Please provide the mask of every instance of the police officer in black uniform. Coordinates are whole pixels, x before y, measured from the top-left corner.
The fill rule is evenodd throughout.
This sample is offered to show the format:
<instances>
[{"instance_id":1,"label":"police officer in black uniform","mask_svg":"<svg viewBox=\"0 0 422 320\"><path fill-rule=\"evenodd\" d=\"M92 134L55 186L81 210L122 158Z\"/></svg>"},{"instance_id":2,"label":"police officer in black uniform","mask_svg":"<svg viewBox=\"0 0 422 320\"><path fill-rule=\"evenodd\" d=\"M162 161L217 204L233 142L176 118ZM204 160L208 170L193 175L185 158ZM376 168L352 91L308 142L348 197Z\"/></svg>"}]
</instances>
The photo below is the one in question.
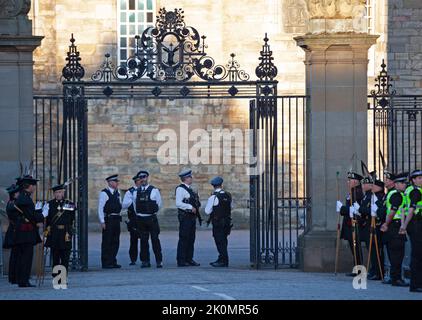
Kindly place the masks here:
<instances>
[{"instance_id":1,"label":"police officer in black uniform","mask_svg":"<svg viewBox=\"0 0 422 320\"><path fill-rule=\"evenodd\" d=\"M395 189L395 185L393 180L395 176L390 172L388 170L384 170L383 174L384 176L384 180L385 192L384 196L381 201L377 202L377 216L379 216L381 220L381 226L385 223L387 214L387 198L390 192L393 192ZM391 279L387 272L386 263L387 259L391 261L387 247L388 238L388 234L380 231L380 235L382 246L382 252L384 252L384 247L387 254L384 257L384 277L383 284L391 284Z\"/></svg>"},{"instance_id":2,"label":"police officer in black uniform","mask_svg":"<svg viewBox=\"0 0 422 320\"><path fill-rule=\"evenodd\" d=\"M8 218L15 224L16 228L15 244L16 246L16 281L20 287L36 287L29 282L31 270L33 257L33 246L41 242L41 240L37 224L43 222L44 218L41 212L42 206L37 203L37 207L32 200L31 196L35 191L38 180L33 178L32 176L26 175L20 181L22 190L19 195L14 204L15 210L8 210Z\"/></svg>"},{"instance_id":3,"label":"police officer in black uniform","mask_svg":"<svg viewBox=\"0 0 422 320\"><path fill-rule=\"evenodd\" d=\"M387 249L391 265L390 275L392 286L406 287L410 285L402 279L402 264L405 253L405 243L407 240L405 234L400 234L401 220L404 213L405 203L404 192L407 186L407 181L408 173L401 173L394 176L395 189L390 192L387 196L386 203L386 222L381 227L382 232L386 233L387 239L386 241L387 245Z\"/></svg>"},{"instance_id":4,"label":"police officer in black uniform","mask_svg":"<svg viewBox=\"0 0 422 320\"><path fill-rule=\"evenodd\" d=\"M102 228L102 233L101 256L102 268L106 269L117 268L121 268L121 265L117 264L117 254L119 249L120 231L120 222L122 221L121 212L122 207L120 195L118 188L118 175L116 174L105 178L109 186L100 192L98 210L99 221L100 221Z\"/></svg>"},{"instance_id":5,"label":"police officer in black uniform","mask_svg":"<svg viewBox=\"0 0 422 320\"><path fill-rule=\"evenodd\" d=\"M192 190L191 186L192 182L192 170L188 169L180 171L179 176L182 182L176 189L176 206L178 209L179 231L179 239L177 249L177 263L178 267L199 266L200 264L193 260L195 235L196 231L196 220L199 216L199 209L201 205L198 194Z\"/></svg>"},{"instance_id":6,"label":"police officer in black uniform","mask_svg":"<svg viewBox=\"0 0 422 320\"><path fill-rule=\"evenodd\" d=\"M126 222L128 230L130 234L130 239L129 256L131 261L130 265L136 265L136 262L138 254L138 244L140 237L140 232L137 227L136 214L134 210L133 204L132 202L127 209L129 222ZM123 199L123 203L130 201L134 192L141 184L141 180L139 177L139 171L132 179L135 185L128 189ZM148 252L149 250L149 244L148 246Z\"/></svg>"},{"instance_id":7,"label":"police officer in black uniform","mask_svg":"<svg viewBox=\"0 0 422 320\"><path fill-rule=\"evenodd\" d=\"M64 197L66 186L63 184L59 184L52 187L52 191L54 192L54 199L47 202L43 209L43 216L46 217L46 234L47 236L45 246L51 248L52 262L52 268L58 265L64 266L68 270L70 255L72 246L73 226L75 219L75 204ZM57 274L53 273L53 277Z\"/></svg>"},{"instance_id":8,"label":"police officer in black uniform","mask_svg":"<svg viewBox=\"0 0 422 320\"><path fill-rule=\"evenodd\" d=\"M17 284L16 275L16 268L17 248L15 244L16 232L16 226L14 222L10 218L8 228L6 232L4 241L3 246L4 249L10 249L8 280L11 284ZM9 195L9 200L6 206L6 213L8 217L12 216L17 214L17 210L14 206L15 202L19 195L20 189L19 185L14 184L6 189Z\"/></svg>"},{"instance_id":9,"label":"police officer in black uniform","mask_svg":"<svg viewBox=\"0 0 422 320\"><path fill-rule=\"evenodd\" d=\"M408 233L411 243L411 258L410 271L411 275L410 284L410 291L422 293L422 170L414 170L410 175L411 182L413 183L414 188L410 193L408 199L408 215L400 231L403 234Z\"/></svg>"},{"instance_id":10,"label":"police officer in black uniform","mask_svg":"<svg viewBox=\"0 0 422 320\"><path fill-rule=\"evenodd\" d=\"M140 186L132 193L125 197L123 204L123 208L126 208L132 205L136 216L136 226L140 233L141 243L140 257L142 263L140 268L147 268L151 267L148 241L150 236L156 262L157 268L162 268L162 254L159 236L160 231L157 214L162 205L161 196L159 190L153 186L148 184L149 171L141 170L138 174L140 181Z\"/></svg>"},{"instance_id":11,"label":"police officer in black uniform","mask_svg":"<svg viewBox=\"0 0 422 320\"><path fill-rule=\"evenodd\" d=\"M363 196L362 187L360 183L363 178L362 176L354 172L348 172L348 186L350 192L346 198L346 201L344 205L339 201L337 201L337 210L343 217L342 227L341 232L341 239L347 240L349 243L353 258L354 260L353 226L353 218L356 222L355 230L355 239L356 261L357 265L362 265L362 258L360 241L359 234L359 225L362 219L357 215ZM357 274L349 273L345 275L351 276L355 276Z\"/></svg>"},{"instance_id":12,"label":"police officer in black uniform","mask_svg":"<svg viewBox=\"0 0 422 320\"><path fill-rule=\"evenodd\" d=\"M214 267L228 267L229 261L227 246L228 246L228 242L227 238L230 232L232 226L231 219L232 199L231 194L224 190L222 186L223 182L223 178L219 177L215 177L209 183L214 187L214 191L208 200L205 209L205 213L211 216L206 224L212 223L213 229L213 235L219 256L215 262L209 263Z\"/></svg>"}]
</instances>

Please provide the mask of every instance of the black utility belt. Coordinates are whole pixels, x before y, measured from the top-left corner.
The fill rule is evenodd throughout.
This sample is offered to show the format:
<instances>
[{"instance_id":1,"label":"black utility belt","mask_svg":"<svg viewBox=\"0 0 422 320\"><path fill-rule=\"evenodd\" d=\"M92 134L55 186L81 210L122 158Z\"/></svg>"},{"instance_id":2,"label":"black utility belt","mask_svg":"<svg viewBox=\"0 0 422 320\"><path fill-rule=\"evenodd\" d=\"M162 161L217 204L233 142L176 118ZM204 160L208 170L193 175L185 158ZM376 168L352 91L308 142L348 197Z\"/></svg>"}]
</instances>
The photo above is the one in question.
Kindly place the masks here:
<instances>
[{"instance_id":1,"label":"black utility belt","mask_svg":"<svg viewBox=\"0 0 422 320\"><path fill-rule=\"evenodd\" d=\"M156 213L152 213L154 214L144 214L143 216L137 215L139 214L136 214L136 218L142 219L143 218L148 218L156 216Z\"/></svg>"},{"instance_id":2,"label":"black utility belt","mask_svg":"<svg viewBox=\"0 0 422 320\"><path fill-rule=\"evenodd\" d=\"M107 214L106 219L114 219L118 220L117 219L121 220L123 218L119 215L108 215Z\"/></svg>"}]
</instances>

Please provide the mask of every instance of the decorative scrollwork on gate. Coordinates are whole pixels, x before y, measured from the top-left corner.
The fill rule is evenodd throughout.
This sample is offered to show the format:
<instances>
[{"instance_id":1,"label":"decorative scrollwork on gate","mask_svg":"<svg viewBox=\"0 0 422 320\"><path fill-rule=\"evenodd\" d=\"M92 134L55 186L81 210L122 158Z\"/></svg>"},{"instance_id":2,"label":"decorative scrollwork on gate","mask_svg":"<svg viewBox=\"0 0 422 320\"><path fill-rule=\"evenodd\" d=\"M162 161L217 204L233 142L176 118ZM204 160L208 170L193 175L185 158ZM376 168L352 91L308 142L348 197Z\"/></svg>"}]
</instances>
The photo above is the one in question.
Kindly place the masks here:
<instances>
[{"instance_id":1,"label":"decorative scrollwork on gate","mask_svg":"<svg viewBox=\"0 0 422 320\"><path fill-rule=\"evenodd\" d=\"M182 8L171 11L161 8L159 12L155 26L147 28L141 36L135 36L135 53L122 65L114 69L110 67L108 56L101 67L91 78L95 81L110 81L110 77L116 80L122 80L135 81L145 76L155 81L187 81L195 75L205 81L220 81L224 80L235 81L249 81L249 76L244 70L240 70L240 65L234 58L236 54L231 54L231 59L226 66L216 64L213 58L207 55L205 51L207 47L205 43L206 36L200 36L196 29L185 24Z\"/></svg>"}]
</instances>

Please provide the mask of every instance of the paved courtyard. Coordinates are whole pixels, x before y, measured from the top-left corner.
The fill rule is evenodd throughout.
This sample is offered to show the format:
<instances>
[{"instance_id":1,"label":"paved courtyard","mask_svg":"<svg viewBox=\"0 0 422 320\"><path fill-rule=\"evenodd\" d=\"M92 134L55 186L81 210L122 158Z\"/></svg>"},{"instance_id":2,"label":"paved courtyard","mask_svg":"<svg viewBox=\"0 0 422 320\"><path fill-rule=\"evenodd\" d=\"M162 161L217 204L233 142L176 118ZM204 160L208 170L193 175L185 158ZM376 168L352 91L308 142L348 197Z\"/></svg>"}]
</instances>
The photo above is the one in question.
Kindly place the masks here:
<instances>
[{"instance_id":1,"label":"paved courtyard","mask_svg":"<svg viewBox=\"0 0 422 320\"><path fill-rule=\"evenodd\" d=\"M9 285L5 277L0 278L0 300L11 299L20 299L41 300L50 299L105 300L109 299L164 300L170 299L181 300L230 300L249 299L253 300L268 299L287 299L291 300L304 299L372 300L379 299L422 300L422 294L410 293L407 288L396 288L376 282L368 282L367 290L354 290L352 284L352 279L341 274L336 277L332 274L304 273L298 270L253 270L249 268L249 231L233 231L230 237L229 250L232 265L228 268L215 269L208 264L217 257L210 230L204 230L197 233L195 260L201 263L201 267L176 268L177 232L171 231L162 232L161 236L164 258L164 269L156 269L152 258L152 269L140 269L139 261L136 266L129 266L128 247L128 232L122 233L118 259L123 269L104 270L100 269L100 245L101 235L97 233L90 233L89 244L90 250L89 263L90 267L88 272L71 272L68 290L53 290L51 276L46 276L44 285L39 288L24 289Z\"/></svg>"}]
</instances>

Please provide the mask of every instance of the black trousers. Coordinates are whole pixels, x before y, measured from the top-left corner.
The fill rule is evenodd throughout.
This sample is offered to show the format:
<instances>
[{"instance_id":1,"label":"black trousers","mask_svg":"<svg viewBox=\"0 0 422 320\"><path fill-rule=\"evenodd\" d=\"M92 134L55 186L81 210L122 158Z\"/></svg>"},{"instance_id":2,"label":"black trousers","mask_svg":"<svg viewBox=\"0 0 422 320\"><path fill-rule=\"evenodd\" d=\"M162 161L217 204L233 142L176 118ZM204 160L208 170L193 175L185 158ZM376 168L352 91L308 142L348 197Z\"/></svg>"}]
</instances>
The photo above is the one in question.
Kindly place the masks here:
<instances>
[{"instance_id":1,"label":"black trousers","mask_svg":"<svg viewBox=\"0 0 422 320\"><path fill-rule=\"evenodd\" d=\"M130 231L130 240L129 255L131 262L135 262L137 261L138 251L139 239L140 239L137 232ZM140 258L141 260L141 257Z\"/></svg>"},{"instance_id":2,"label":"black trousers","mask_svg":"<svg viewBox=\"0 0 422 320\"><path fill-rule=\"evenodd\" d=\"M186 213L178 213L179 227L179 239L177 249L177 262L180 263L190 262L193 258L194 252L194 247L196 228L196 216L192 214Z\"/></svg>"},{"instance_id":3,"label":"black trousers","mask_svg":"<svg viewBox=\"0 0 422 320\"><path fill-rule=\"evenodd\" d=\"M51 248L52 260L52 265L53 269L56 265L61 265L63 266L68 270L69 263L71 250L69 249L63 249Z\"/></svg>"},{"instance_id":4,"label":"black trousers","mask_svg":"<svg viewBox=\"0 0 422 320\"><path fill-rule=\"evenodd\" d=\"M226 221L223 219L219 219L221 220L213 220L212 222L213 226L213 230L212 230L215 243L219 254L218 259L219 262L226 263L228 264L229 260L227 246L228 248L228 238Z\"/></svg>"},{"instance_id":5,"label":"black trousers","mask_svg":"<svg viewBox=\"0 0 422 320\"><path fill-rule=\"evenodd\" d=\"M148 217L137 217L137 225L141 235L141 244L140 257L142 262L150 262L149 242L149 238L151 235L151 241L153 250L157 264L162 262L162 252L159 237L160 230L158 220L156 215Z\"/></svg>"},{"instance_id":6,"label":"black trousers","mask_svg":"<svg viewBox=\"0 0 422 320\"><path fill-rule=\"evenodd\" d=\"M356 236L356 261L357 265L363 265L362 247L361 242ZM355 263L354 256L353 240L348 240L349 246L350 247L353 259L353 263Z\"/></svg>"},{"instance_id":7,"label":"black trousers","mask_svg":"<svg viewBox=\"0 0 422 320\"><path fill-rule=\"evenodd\" d=\"M102 266L112 266L117 264L117 254L119 249L120 233L120 217L115 217L107 219L106 223L106 228L102 232L101 256Z\"/></svg>"},{"instance_id":8,"label":"black trousers","mask_svg":"<svg viewBox=\"0 0 422 320\"><path fill-rule=\"evenodd\" d=\"M409 225L408 232L410 238L411 244L411 260L410 267L411 271L410 286L411 289L422 288L422 219L418 217L417 219L413 218Z\"/></svg>"},{"instance_id":9,"label":"black trousers","mask_svg":"<svg viewBox=\"0 0 422 320\"><path fill-rule=\"evenodd\" d=\"M20 244L16 245L16 267L15 271L16 277L16 282L21 285L26 285L29 281L30 276L31 272L33 256L33 245L26 243L24 244Z\"/></svg>"},{"instance_id":10,"label":"black trousers","mask_svg":"<svg viewBox=\"0 0 422 320\"><path fill-rule=\"evenodd\" d=\"M384 254L383 245L381 241L381 232L379 228L380 227L376 227L375 233L372 240L372 244L370 262L370 269L368 270L368 274L371 275L376 275L380 277L381 276L380 271L380 269L377 257L375 243L375 236L378 246L378 251L380 256L380 260L382 275L384 275ZM367 245L368 251L369 249L369 239Z\"/></svg>"},{"instance_id":11,"label":"black trousers","mask_svg":"<svg viewBox=\"0 0 422 320\"><path fill-rule=\"evenodd\" d=\"M17 254L17 247L15 246L14 245L11 249L9 261L9 262L8 281L13 284L16 284L17 282L16 276Z\"/></svg>"},{"instance_id":12,"label":"black trousers","mask_svg":"<svg viewBox=\"0 0 422 320\"><path fill-rule=\"evenodd\" d=\"M400 221L396 222L393 221L389 226L389 231L388 229L389 236L387 244L387 250L390 261L391 266L390 271L390 277L393 282L402 279L402 263L404 258L405 252L405 248L406 236L398 234L400 227Z\"/></svg>"}]
</instances>

